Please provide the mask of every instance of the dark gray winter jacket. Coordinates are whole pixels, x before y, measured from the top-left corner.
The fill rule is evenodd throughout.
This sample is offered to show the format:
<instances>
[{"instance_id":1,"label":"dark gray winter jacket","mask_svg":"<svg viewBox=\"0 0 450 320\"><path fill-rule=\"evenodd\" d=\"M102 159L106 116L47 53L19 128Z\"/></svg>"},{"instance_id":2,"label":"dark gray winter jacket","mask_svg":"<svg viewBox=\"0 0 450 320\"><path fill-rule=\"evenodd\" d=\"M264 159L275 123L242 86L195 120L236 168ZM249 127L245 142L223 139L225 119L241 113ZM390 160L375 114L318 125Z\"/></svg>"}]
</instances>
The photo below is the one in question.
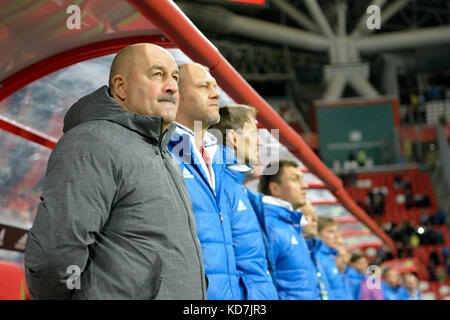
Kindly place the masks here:
<instances>
[{"instance_id":1,"label":"dark gray winter jacket","mask_svg":"<svg viewBox=\"0 0 450 320\"><path fill-rule=\"evenodd\" d=\"M176 125L172 124L162 133L162 118L139 115L123 108L107 93L109 89L105 86L84 97L71 107L64 120L64 134L54 149L49 159L43 193L34 223L28 238L25 256L26 278L31 298L42 299L206 299L206 285L200 245L197 235L192 206L180 169L165 147ZM81 276L77 278L79 269Z\"/></svg>"}]
</instances>

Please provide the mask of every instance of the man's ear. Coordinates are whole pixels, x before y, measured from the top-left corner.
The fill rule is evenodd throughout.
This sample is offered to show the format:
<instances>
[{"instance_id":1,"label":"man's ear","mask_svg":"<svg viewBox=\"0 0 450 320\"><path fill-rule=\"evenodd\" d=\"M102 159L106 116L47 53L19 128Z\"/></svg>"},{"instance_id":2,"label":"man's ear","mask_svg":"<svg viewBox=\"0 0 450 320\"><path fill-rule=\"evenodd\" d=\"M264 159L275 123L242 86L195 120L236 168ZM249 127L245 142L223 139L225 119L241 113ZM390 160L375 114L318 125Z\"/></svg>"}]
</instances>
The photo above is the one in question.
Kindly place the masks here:
<instances>
[{"instance_id":1,"label":"man's ear","mask_svg":"<svg viewBox=\"0 0 450 320\"><path fill-rule=\"evenodd\" d=\"M127 87L127 81L122 75L118 74L112 78L112 88L111 88L114 93L120 100L124 100L126 99Z\"/></svg>"},{"instance_id":2,"label":"man's ear","mask_svg":"<svg viewBox=\"0 0 450 320\"><path fill-rule=\"evenodd\" d=\"M235 130L226 130L226 140L227 146L233 149L234 151L237 147L238 143L238 136Z\"/></svg>"},{"instance_id":3,"label":"man's ear","mask_svg":"<svg viewBox=\"0 0 450 320\"><path fill-rule=\"evenodd\" d=\"M271 181L268 186L269 191L272 196L277 198L281 198L281 189L279 184L275 182Z\"/></svg>"}]
</instances>

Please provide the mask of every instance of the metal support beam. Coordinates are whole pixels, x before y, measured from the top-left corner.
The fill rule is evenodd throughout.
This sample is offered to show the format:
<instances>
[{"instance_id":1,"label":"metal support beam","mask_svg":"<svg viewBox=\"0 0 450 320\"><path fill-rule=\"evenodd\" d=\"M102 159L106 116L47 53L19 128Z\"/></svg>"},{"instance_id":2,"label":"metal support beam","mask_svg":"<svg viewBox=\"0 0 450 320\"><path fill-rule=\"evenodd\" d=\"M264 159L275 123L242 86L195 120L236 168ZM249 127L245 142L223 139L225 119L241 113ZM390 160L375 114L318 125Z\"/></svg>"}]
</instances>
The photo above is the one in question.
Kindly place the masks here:
<instances>
[{"instance_id":1,"label":"metal support beam","mask_svg":"<svg viewBox=\"0 0 450 320\"><path fill-rule=\"evenodd\" d=\"M273 23L266 22L256 19L235 15L234 14L230 27L230 32L233 33L243 35L254 38L275 43L288 45L292 47L322 52L328 49L329 41L324 37L294 28L283 26Z\"/></svg>"},{"instance_id":2,"label":"metal support beam","mask_svg":"<svg viewBox=\"0 0 450 320\"><path fill-rule=\"evenodd\" d=\"M349 83L358 94L364 97L370 98L372 97L376 97L380 95L376 89L370 84L371 83L359 73L353 73L349 79Z\"/></svg>"},{"instance_id":3,"label":"metal support beam","mask_svg":"<svg viewBox=\"0 0 450 320\"><path fill-rule=\"evenodd\" d=\"M342 97L343 92L346 84L346 80L345 76L341 73L336 73L331 79L327 85L327 88L323 97L324 102L325 101L335 101Z\"/></svg>"},{"instance_id":4,"label":"metal support beam","mask_svg":"<svg viewBox=\"0 0 450 320\"><path fill-rule=\"evenodd\" d=\"M346 27L347 4L347 2L343 1L342 1L337 4L337 35L341 37L345 36L347 32Z\"/></svg>"},{"instance_id":5,"label":"metal support beam","mask_svg":"<svg viewBox=\"0 0 450 320\"><path fill-rule=\"evenodd\" d=\"M381 16L381 23L382 25L394 16L406 6L410 0L397 0L386 8L382 13ZM373 32L373 30L368 30L369 32Z\"/></svg>"},{"instance_id":6,"label":"metal support beam","mask_svg":"<svg viewBox=\"0 0 450 320\"><path fill-rule=\"evenodd\" d=\"M419 47L424 47L432 45L443 45L450 42L450 26L443 26L441 27L436 27L387 33L367 37L357 40L357 48L363 53L370 53L384 51L388 50L405 49Z\"/></svg>"},{"instance_id":7,"label":"metal support beam","mask_svg":"<svg viewBox=\"0 0 450 320\"><path fill-rule=\"evenodd\" d=\"M328 39L320 35L290 27L282 26L281 25L243 16L237 15L225 9L216 7L197 5L192 3L180 2L178 5L182 10L193 22L198 28L206 30L214 30L223 34L235 34L270 42L308 50L324 52L328 49L329 43Z\"/></svg>"},{"instance_id":8,"label":"metal support beam","mask_svg":"<svg viewBox=\"0 0 450 320\"><path fill-rule=\"evenodd\" d=\"M271 2L277 6L277 7L294 21L300 26L308 30L316 33L320 33L320 30L314 22L312 21L305 15L294 6L284 0L272 0Z\"/></svg>"},{"instance_id":9,"label":"metal support beam","mask_svg":"<svg viewBox=\"0 0 450 320\"><path fill-rule=\"evenodd\" d=\"M334 34L322 10L317 2L317 0L304 0L305 3L310 13L311 14L318 25L321 31L325 36L329 38L333 38Z\"/></svg>"}]
</instances>

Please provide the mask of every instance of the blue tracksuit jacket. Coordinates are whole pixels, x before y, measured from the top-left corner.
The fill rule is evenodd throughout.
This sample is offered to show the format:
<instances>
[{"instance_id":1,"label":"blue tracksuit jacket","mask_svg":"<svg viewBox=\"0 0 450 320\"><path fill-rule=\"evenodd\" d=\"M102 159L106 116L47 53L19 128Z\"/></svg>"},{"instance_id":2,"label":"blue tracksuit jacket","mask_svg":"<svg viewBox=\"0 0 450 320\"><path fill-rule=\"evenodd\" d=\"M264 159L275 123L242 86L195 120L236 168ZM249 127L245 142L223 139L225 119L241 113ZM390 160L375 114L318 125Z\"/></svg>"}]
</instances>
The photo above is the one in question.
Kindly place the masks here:
<instances>
[{"instance_id":1,"label":"blue tracksuit jacket","mask_svg":"<svg viewBox=\"0 0 450 320\"><path fill-rule=\"evenodd\" d=\"M177 123L177 127L172 136L168 146L169 150L179 165L182 173L192 202L197 228L197 233L201 244L205 273L208 280L207 299L214 300L233 300L242 299L236 267L231 230L230 209L225 198L222 182L225 166L222 160L222 154L213 135L207 132L204 141L204 146L212 160L213 178L211 183L200 154L194 145L194 135L192 131Z\"/></svg>"}]
</instances>

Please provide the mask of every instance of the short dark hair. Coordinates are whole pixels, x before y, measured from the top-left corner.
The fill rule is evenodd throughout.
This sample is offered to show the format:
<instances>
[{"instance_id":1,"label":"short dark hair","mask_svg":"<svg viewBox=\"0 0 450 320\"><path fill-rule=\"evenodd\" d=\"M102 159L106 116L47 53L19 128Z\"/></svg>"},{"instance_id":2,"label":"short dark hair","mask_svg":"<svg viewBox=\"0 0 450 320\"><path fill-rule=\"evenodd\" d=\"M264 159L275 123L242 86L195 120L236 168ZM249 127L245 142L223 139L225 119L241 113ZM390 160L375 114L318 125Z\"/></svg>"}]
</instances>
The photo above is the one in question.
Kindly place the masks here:
<instances>
[{"instance_id":1,"label":"short dark hair","mask_svg":"<svg viewBox=\"0 0 450 320\"><path fill-rule=\"evenodd\" d=\"M231 129L236 130L243 129L245 123L252 119L256 118L257 113L255 108L247 105L239 104L233 105L227 105L219 108L220 120L217 124L213 124L209 129L215 129L220 131L222 135L223 141L217 141L222 144L226 144L226 131Z\"/></svg>"},{"instance_id":2,"label":"short dark hair","mask_svg":"<svg viewBox=\"0 0 450 320\"><path fill-rule=\"evenodd\" d=\"M271 195L269 188L269 184L272 182L281 183L281 178L284 167L294 167L298 169L299 165L296 161L289 159L279 159L278 163L274 162L270 163L264 170L261 176L258 187L260 193L267 195ZM272 171L271 167L275 166L278 165L278 171L274 174L268 174Z\"/></svg>"},{"instance_id":3,"label":"short dark hair","mask_svg":"<svg viewBox=\"0 0 450 320\"><path fill-rule=\"evenodd\" d=\"M362 253L358 251L359 252L353 252L350 259L350 263L352 263L352 264L358 261L359 259L364 258L365 258L365 255Z\"/></svg>"}]
</instances>

